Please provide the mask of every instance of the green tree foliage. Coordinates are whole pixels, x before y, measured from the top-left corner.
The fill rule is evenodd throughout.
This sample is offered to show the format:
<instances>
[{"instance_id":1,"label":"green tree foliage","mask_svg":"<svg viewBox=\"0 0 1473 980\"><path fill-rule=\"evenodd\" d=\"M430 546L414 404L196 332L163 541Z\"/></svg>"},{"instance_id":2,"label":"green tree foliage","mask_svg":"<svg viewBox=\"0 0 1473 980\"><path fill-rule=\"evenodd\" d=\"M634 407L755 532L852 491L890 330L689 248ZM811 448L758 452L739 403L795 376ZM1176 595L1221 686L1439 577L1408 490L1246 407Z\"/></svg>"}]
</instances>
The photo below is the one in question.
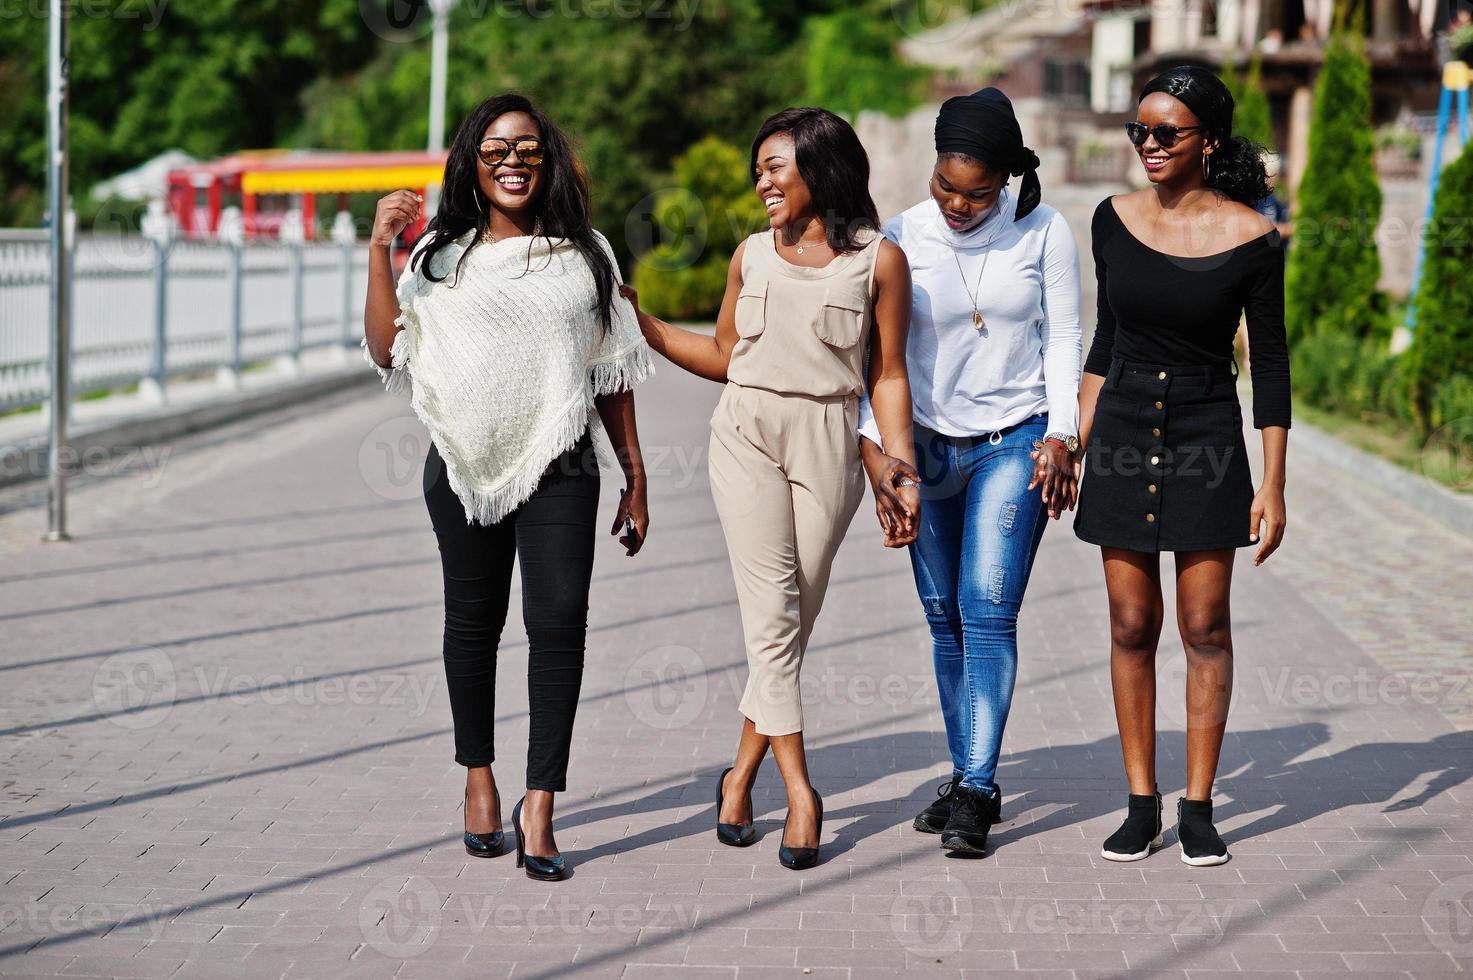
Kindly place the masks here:
<instances>
[{"instance_id":1,"label":"green tree foliage","mask_svg":"<svg viewBox=\"0 0 1473 980\"><path fill-rule=\"evenodd\" d=\"M730 257L742 240L767 224L765 211L756 196L748 172L748 152L712 136L698 142L676 160L670 186L656 195L647 226L653 233L652 241L635 268L634 284L640 295L641 306L658 316L673 319L690 319L714 316L722 300Z\"/></svg>"},{"instance_id":2,"label":"green tree foliage","mask_svg":"<svg viewBox=\"0 0 1473 980\"><path fill-rule=\"evenodd\" d=\"M1238 76L1232 58L1224 59L1221 77L1232 93L1235 103L1233 126L1234 133L1252 141L1272 152L1277 152L1277 146L1273 128L1270 104L1261 82L1261 57L1255 54L1250 62L1246 76Z\"/></svg>"},{"instance_id":3,"label":"green tree foliage","mask_svg":"<svg viewBox=\"0 0 1473 980\"><path fill-rule=\"evenodd\" d=\"M1342 331L1357 338L1383 334L1387 327L1377 286L1381 270L1375 237L1383 200L1374 165L1374 137L1370 114L1370 67L1361 39L1342 29L1332 37L1316 82L1306 170L1298 191L1294 238L1286 273L1286 322L1291 343L1322 330Z\"/></svg>"},{"instance_id":4,"label":"green tree foliage","mask_svg":"<svg viewBox=\"0 0 1473 980\"><path fill-rule=\"evenodd\" d=\"M806 28L806 48L803 64L806 102L824 107L852 119L860 110L873 109L894 116L904 115L923 99L929 71L905 64L897 57L894 40L895 25L861 11L847 10L828 15L809 18Z\"/></svg>"},{"instance_id":5,"label":"green tree foliage","mask_svg":"<svg viewBox=\"0 0 1473 980\"><path fill-rule=\"evenodd\" d=\"M1473 383L1473 290L1470 286L1470 272L1473 268L1473 230L1469 226L1469 216L1473 214L1473 152L1464 152L1441 176L1431 224L1427 229L1423 271L1417 299L1416 325L1412 345L1406 355L1413 418L1422 434L1459 419L1453 412L1473 413L1473 403L1466 396Z\"/></svg>"},{"instance_id":6,"label":"green tree foliage","mask_svg":"<svg viewBox=\"0 0 1473 980\"><path fill-rule=\"evenodd\" d=\"M832 97L841 111L900 106L887 81L898 79L892 43L905 35L887 0L719 0L638 5L643 15L630 17L631 5L600 0L463 0L451 19L447 124L449 132L480 99L508 90L524 92L575 137L594 186L595 221L626 263L636 250L624 230L649 210L648 196L665 186L672 159L713 133L742 146L766 115L788 105ZM176 145L202 158L272 145L351 150L419 149L426 140L430 49L422 8L399 6L417 21L407 36L396 41L369 27L358 0L321 0L308 4L276 0L118 1L114 17L86 17L87 5L73 4L73 193ZM0 19L0 216L0 226L37 223L44 207L45 19L32 16ZM810 93L805 73L818 63L857 81ZM804 25L830 16L854 28L849 34Z\"/></svg>"},{"instance_id":7,"label":"green tree foliage","mask_svg":"<svg viewBox=\"0 0 1473 980\"><path fill-rule=\"evenodd\" d=\"M274 145L300 121L300 93L316 76L347 71L365 62L378 43L360 18L357 0L315 0L310 4L285 0L190 0L186 3L163 3L158 0L126 0L105 4L71 4L70 103L72 193L80 199L93 183L175 146L200 157ZM39 223L44 211L47 65L45 4L25 3L0 18L0 172L0 225Z\"/></svg>"}]
</instances>

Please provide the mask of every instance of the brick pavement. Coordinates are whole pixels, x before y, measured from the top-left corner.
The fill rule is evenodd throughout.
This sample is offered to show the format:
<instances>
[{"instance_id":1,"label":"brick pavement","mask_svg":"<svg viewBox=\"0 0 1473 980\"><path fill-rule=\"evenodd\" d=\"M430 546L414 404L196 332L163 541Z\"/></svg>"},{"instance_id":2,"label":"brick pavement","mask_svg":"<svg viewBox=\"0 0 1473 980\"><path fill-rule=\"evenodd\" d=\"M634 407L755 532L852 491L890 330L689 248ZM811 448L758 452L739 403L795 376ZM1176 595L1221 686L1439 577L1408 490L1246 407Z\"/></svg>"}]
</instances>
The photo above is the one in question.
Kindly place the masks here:
<instances>
[{"instance_id":1,"label":"brick pavement","mask_svg":"<svg viewBox=\"0 0 1473 980\"><path fill-rule=\"evenodd\" d=\"M0 975L168 977L801 977L1182 974L1361 972L1432 977L1473 970L1472 733L1458 726L1457 670L1467 670L1467 543L1438 532L1375 491L1291 458L1291 538L1268 567L1237 569L1238 686L1216 800L1234 859L1223 868L1189 869L1172 849L1123 867L1097 857L1124 801L1108 686L1106 612L1097 555L1060 525L1046 535L1022 619L1022 668L1000 776L1005 817L984 860L950 859L907 825L947 768L925 634L904 556L882 550L866 510L845 545L806 670L811 769L827 803L823 864L798 875L777 866L784 797L770 763L756 788L761 843L740 852L713 844L712 783L734 746L743 673L736 604L704 474L705 421L718 389L665 368L641 397L643 434L654 472L652 540L632 561L609 539L596 568L589 661L568 793L561 800L558 838L575 874L556 886L527 881L507 858L474 861L458 845L462 772L454 763L438 648L440 602L437 555L418 487L425 437L402 401L377 393L343 395L174 444L161 466L81 480L72 501L73 544L40 545L44 508L36 485L0 493L0 779ZM497 767L509 816L526 740L523 640L515 606L506 634ZM1161 707L1160 779L1170 807L1183 786L1181 714L1170 698ZM1163 642L1161 675L1180 689L1180 646Z\"/></svg>"}]
</instances>

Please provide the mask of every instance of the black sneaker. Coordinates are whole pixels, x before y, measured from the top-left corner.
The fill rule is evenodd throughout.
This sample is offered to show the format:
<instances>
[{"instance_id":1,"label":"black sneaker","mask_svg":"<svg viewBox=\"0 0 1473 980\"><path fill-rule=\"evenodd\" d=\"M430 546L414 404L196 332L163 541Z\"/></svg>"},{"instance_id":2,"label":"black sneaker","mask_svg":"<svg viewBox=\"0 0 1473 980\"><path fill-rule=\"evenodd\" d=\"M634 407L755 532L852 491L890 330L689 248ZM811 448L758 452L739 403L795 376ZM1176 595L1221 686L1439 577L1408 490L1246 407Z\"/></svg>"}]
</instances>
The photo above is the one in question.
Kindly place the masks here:
<instances>
[{"instance_id":1,"label":"black sneaker","mask_svg":"<svg viewBox=\"0 0 1473 980\"><path fill-rule=\"evenodd\" d=\"M1223 864L1229 860L1229 853L1212 822L1212 802L1208 800L1202 801L1179 798L1178 803L1178 817L1177 834L1181 849L1181 860L1190 866L1213 866Z\"/></svg>"},{"instance_id":2,"label":"black sneaker","mask_svg":"<svg viewBox=\"0 0 1473 980\"><path fill-rule=\"evenodd\" d=\"M925 833L938 834L942 832L951 814L958 785L962 777L960 772L954 772L950 780L939 785L936 790L938 799L921 812L913 821L913 829Z\"/></svg>"},{"instance_id":3,"label":"black sneaker","mask_svg":"<svg viewBox=\"0 0 1473 980\"><path fill-rule=\"evenodd\" d=\"M950 817L942 831L941 847L951 851L979 855L984 854L988 835L992 825L1000 820L1000 788L992 796L982 790L966 786L958 785L955 791L954 802Z\"/></svg>"},{"instance_id":4,"label":"black sneaker","mask_svg":"<svg viewBox=\"0 0 1473 980\"><path fill-rule=\"evenodd\" d=\"M1148 795L1128 795L1128 813L1120 828L1105 841L1101 853L1102 857L1111 861L1128 862L1142 859L1163 845L1162 802L1159 792Z\"/></svg>"}]
</instances>

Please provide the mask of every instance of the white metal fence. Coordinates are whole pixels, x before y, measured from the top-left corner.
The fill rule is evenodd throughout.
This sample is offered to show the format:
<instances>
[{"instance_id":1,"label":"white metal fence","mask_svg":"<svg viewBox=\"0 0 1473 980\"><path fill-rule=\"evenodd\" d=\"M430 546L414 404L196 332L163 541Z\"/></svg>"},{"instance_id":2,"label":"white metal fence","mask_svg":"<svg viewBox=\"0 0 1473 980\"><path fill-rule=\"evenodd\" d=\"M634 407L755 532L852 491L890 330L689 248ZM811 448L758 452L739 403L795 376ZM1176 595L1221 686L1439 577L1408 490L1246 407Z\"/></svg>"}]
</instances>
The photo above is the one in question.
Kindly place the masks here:
<instances>
[{"instance_id":1,"label":"white metal fence","mask_svg":"<svg viewBox=\"0 0 1473 980\"><path fill-rule=\"evenodd\" d=\"M367 255L360 247L334 243L248 243L177 241L165 245L139 235L80 235L73 248L71 382L74 395L151 379L162 385L170 375L224 368L239 372L244 364L279 356L292 356L309 347L358 344L367 273ZM0 230L0 411L42 403L49 397L48 299L49 270L47 232Z\"/></svg>"}]
</instances>

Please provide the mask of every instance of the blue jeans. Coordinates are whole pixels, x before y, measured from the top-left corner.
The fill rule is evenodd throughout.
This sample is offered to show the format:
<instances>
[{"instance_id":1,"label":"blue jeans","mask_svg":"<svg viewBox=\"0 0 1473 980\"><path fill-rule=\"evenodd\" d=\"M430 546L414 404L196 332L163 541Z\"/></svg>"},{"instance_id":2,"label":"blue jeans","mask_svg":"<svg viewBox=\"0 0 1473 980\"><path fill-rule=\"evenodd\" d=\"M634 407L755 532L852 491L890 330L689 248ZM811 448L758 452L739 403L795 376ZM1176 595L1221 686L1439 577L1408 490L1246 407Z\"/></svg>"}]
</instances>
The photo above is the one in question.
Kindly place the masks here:
<instances>
[{"instance_id":1,"label":"blue jeans","mask_svg":"<svg viewBox=\"0 0 1473 980\"><path fill-rule=\"evenodd\" d=\"M909 548L917 588L932 633L934 664L954 773L961 773L961 784L994 795L1002 735L1010 709L1017 667L1017 618L1033 562L1048 519L1039 488L1026 490L1035 465L1029 455L1047 430L1047 414L1038 414L1000 432L962 439L942 435L918 424L914 426L917 468L922 478L922 519L918 540Z\"/></svg>"}]
</instances>

